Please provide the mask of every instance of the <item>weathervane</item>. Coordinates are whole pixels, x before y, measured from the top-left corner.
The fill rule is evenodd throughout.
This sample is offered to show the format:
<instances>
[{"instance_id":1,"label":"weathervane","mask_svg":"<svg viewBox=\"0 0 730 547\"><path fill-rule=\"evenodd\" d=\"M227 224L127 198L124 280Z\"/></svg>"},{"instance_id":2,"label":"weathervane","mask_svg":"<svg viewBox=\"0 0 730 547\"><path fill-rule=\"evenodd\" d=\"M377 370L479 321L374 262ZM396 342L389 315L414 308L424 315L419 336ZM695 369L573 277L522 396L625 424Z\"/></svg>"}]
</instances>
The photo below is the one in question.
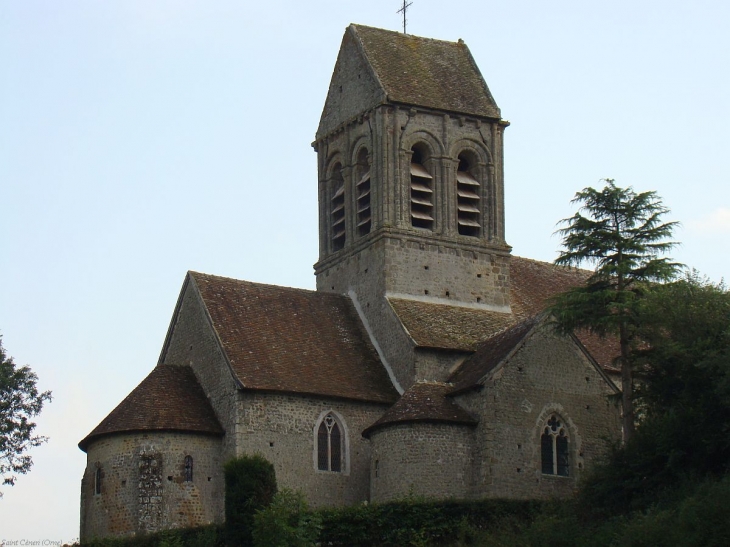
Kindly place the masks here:
<instances>
[{"instance_id":1,"label":"weathervane","mask_svg":"<svg viewBox=\"0 0 730 547\"><path fill-rule=\"evenodd\" d=\"M405 35L406 33L406 25L407 21L406 16L407 8L412 5L413 2L407 2L407 0L403 0L403 4L402 8L397 11L397 13L403 13L403 31Z\"/></svg>"}]
</instances>

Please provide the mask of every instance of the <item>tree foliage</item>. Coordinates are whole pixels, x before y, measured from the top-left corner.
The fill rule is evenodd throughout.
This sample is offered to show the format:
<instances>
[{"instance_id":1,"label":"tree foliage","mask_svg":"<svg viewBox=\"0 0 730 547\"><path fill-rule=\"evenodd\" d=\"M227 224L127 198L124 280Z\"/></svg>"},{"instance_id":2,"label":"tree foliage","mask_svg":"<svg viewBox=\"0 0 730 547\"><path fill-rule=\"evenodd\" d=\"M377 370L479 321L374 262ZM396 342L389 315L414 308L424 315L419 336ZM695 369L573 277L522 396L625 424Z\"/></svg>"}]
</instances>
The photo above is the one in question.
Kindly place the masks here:
<instances>
[{"instance_id":1,"label":"tree foliage","mask_svg":"<svg viewBox=\"0 0 730 547\"><path fill-rule=\"evenodd\" d=\"M605 464L597 467L582 490L584 505L616 512L637 509L644 510L676 485L705 477L716 477L730 472L730 294L722 284L714 284L689 273L685 278L675 282L654 286L645 296L637 312L641 321L638 333L644 343L633 350L632 359L641 380L636 391L636 399L641 415L640 425L633 438L613 452Z\"/></svg>"},{"instance_id":2,"label":"tree foliage","mask_svg":"<svg viewBox=\"0 0 730 547\"><path fill-rule=\"evenodd\" d=\"M253 539L254 517L257 511L267 507L272 501L277 491L275 472L273 465L262 456L257 454L252 456L243 456L227 462L224 467L225 483L225 526L226 540L229 545L245 546L253 546Z\"/></svg>"},{"instance_id":3,"label":"tree foliage","mask_svg":"<svg viewBox=\"0 0 730 547\"><path fill-rule=\"evenodd\" d=\"M610 179L606 179L604 189L598 190L590 187L578 192L572 202L581 204L578 213L560 222L565 225L557 232L563 237L562 244L564 249L554 263L560 265L579 266L586 264L595 268L585 285L576 287L556 297L551 303L550 310L562 331L569 332L578 329L585 329L603 336L617 336L620 343L620 364L622 372L622 395L624 435L628 439L634 432L633 385L631 350L637 342L638 318L638 307L650 283L669 281L677 275L680 265L661 255L677 244L670 239L677 222L662 222L662 218L668 211L655 192L636 193L632 188L620 188Z\"/></svg>"},{"instance_id":4,"label":"tree foliage","mask_svg":"<svg viewBox=\"0 0 730 547\"><path fill-rule=\"evenodd\" d=\"M32 466L32 458L27 452L32 447L37 446L47 441L47 437L34 435L36 423L31 420L40 413L45 402L51 400L51 391L39 392L37 388L37 376L28 366L16 367L12 358L7 356L0 336L0 473L4 485L13 485L18 474L26 474Z\"/></svg>"}]
</instances>

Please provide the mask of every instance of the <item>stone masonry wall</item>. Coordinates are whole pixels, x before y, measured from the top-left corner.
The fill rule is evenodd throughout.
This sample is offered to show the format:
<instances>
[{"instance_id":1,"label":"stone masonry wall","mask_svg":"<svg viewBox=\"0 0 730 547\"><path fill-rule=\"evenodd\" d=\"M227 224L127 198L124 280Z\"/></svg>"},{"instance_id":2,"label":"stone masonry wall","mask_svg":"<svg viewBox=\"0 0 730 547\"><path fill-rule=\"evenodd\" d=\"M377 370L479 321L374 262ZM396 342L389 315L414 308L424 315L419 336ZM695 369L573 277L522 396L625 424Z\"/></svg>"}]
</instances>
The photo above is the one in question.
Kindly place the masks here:
<instances>
[{"instance_id":1,"label":"stone masonry wall","mask_svg":"<svg viewBox=\"0 0 730 547\"><path fill-rule=\"evenodd\" d=\"M224 462L234 457L236 452L235 443L237 386L212 329L207 319L202 302L194 283L190 278L182 295L178 312L174 318L168 341L159 361L165 365L189 365L193 370L226 434L223 439L221 458Z\"/></svg>"},{"instance_id":2,"label":"stone masonry wall","mask_svg":"<svg viewBox=\"0 0 730 547\"><path fill-rule=\"evenodd\" d=\"M387 405L330 399L310 396L254 392L240 392L240 426L238 437L239 455L259 453L274 464L278 486L302 490L310 504L316 507L350 505L369 500L370 442L362 437L361 432L378 419L387 410ZM346 465L341 472L318 471L316 456L316 428L323 417L329 410L342 420L346 441Z\"/></svg>"},{"instance_id":3,"label":"stone masonry wall","mask_svg":"<svg viewBox=\"0 0 730 547\"><path fill-rule=\"evenodd\" d=\"M201 435L169 432L119 434L105 437L92 442L88 448L86 468L82 480L80 540L85 541L97 537L124 536L170 528L195 526L222 521L224 489L219 438ZM193 480L186 483L184 461L189 454L193 459ZM101 469L101 492L96 495L95 478L97 469Z\"/></svg>"},{"instance_id":4,"label":"stone masonry wall","mask_svg":"<svg viewBox=\"0 0 730 547\"><path fill-rule=\"evenodd\" d=\"M438 350L427 348L417 348L415 354L416 381L430 381L445 382L451 373L451 370L468 357L472 353L453 351Z\"/></svg>"},{"instance_id":5,"label":"stone masonry wall","mask_svg":"<svg viewBox=\"0 0 730 547\"><path fill-rule=\"evenodd\" d=\"M371 502L382 502L402 498L410 494L435 498L466 498L470 490L472 467L473 428L468 426L422 422L388 426L372 432Z\"/></svg>"},{"instance_id":6,"label":"stone masonry wall","mask_svg":"<svg viewBox=\"0 0 730 547\"><path fill-rule=\"evenodd\" d=\"M502 368L496 371L483 390L456 397L458 402L480 418L475 434L475 467L473 497L544 498L569 495L575 490L579 477L607 448L606 439L617 439L620 433L619 410L607 397L613 392L600 374L570 338L558 335L548 326L541 326ZM541 474L540 437L546 421L554 412L569 426L569 444L570 466L569 477Z\"/></svg>"}]
</instances>

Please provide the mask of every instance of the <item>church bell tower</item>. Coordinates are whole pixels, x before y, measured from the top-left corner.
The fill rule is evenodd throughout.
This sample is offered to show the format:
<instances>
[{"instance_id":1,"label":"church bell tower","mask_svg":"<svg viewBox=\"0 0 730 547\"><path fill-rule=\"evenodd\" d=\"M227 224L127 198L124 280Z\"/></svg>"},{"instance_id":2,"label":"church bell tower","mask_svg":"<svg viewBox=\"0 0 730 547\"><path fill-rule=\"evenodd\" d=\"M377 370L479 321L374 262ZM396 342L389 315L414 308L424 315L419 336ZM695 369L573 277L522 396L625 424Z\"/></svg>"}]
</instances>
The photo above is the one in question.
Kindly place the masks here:
<instances>
[{"instance_id":1,"label":"church bell tower","mask_svg":"<svg viewBox=\"0 0 730 547\"><path fill-rule=\"evenodd\" d=\"M315 266L318 291L354 294L368 308L378 299L394 297L509 312L509 248L504 239L503 131L507 125L464 41L452 42L429 39L358 25L350 25L345 32L313 147L318 154L319 194L319 260Z\"/></svg>"}]
</instances>

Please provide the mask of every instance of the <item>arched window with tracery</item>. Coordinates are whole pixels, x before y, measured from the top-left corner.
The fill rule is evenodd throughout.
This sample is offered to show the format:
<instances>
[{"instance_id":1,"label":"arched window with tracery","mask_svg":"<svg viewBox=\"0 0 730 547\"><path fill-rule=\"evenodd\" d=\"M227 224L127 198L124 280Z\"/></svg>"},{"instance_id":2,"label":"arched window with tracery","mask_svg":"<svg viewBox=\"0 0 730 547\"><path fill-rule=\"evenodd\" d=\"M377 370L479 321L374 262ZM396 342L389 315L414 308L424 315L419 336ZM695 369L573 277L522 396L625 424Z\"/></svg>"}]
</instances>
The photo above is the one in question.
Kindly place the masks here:
<instances>
[{"instance_id":1,"label":"arched window with tracery","mask_svg":"<svg viewBox=\"0 0 730 547\"><path fill-rule=\"evenodd\" d=\"M433 230L434 226L433 177L429 172L425 166L426 156L425 151L416 145L412 150L410 169L410 184L411 220L411 226L429 230Z\"/></svg>"},{"instance_id":2,"label":"arched window with tracery","mask_svg":"<svg viewBox=\"0 0 730 547\"><path fill-rule=\"evenodd\" d=\"M191 455L186 455L184 459L184 482L193 482L193 459Z\"/></svg>"},{"instance_id":3,"label":"arched window with tracery","mask_svg":"<svg viewBox=\"0 0 730 547\"><path fill-rule=\"evenodd\" d=\"M345 212L345 194L344 181L342 173L342 164L336 163L332 170L331 183L331 208L330 213L332 250L337 251L343 248L345 244L346 235Z\"/></svg>"},{"instance_id":4,"label":"arched window with tracery","mask_svg":"<svg viewBox=\"0 0 730 547\"><path fill-rule=\"evenodd\" d=\"M548 475L569 476L569 441L567 428L563 420L558 415L552 415L547 421L543 429L541 437L541 451L542 473Z\"/></svg>"},{"instance_id":5,"label":"arched window with tracery","mask_svg":"<svg viewBox=\"0 0 730 547\"><path fill-rule=\"evenodd\" d=\"M372 223L371 206L371 171L367 149L362 148L358 154L357 160L356 179L356 190L357 232L359 238L370 233Z\"/></svg>"},{"instance_id":6,"label":"arched window with tracery","mask_svg":"<svg viewBox=\"0 0 730 547\"><path fill-rule=\"evenodd\" d=\"M342 429L338 421L332 413L328 413L322 420L319 425L317 432L317 468L321 471L342 472L345 453L344 446L344 437Z\"/></svg>"},{"instance_id":7,"label":"arched window with tracery","mask_svg":"<svg viewBox=\"0 0 730 547\"><path fill-rule=\"evenodd\" d=\"M477 237L481 234L479 184L478 180L474 176L475 162L465 154L458 155L459 162L457 172L457 225L459 234L468 236Z\"/></svg>"}]
</instances>

